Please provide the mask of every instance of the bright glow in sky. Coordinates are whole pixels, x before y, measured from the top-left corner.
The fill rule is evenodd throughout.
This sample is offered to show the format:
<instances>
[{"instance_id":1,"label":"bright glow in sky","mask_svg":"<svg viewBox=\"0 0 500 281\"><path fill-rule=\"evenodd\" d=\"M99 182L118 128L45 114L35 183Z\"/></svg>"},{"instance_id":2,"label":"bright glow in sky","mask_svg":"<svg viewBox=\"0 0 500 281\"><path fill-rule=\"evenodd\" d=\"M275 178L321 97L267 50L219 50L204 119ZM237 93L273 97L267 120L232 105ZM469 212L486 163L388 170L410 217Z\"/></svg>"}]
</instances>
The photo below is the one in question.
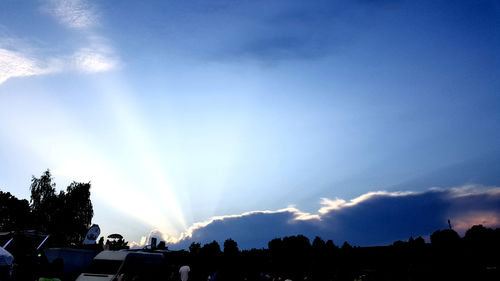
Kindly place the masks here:
<instances>
[{"instance_id":1,"label":"bright glow in sky","mask_svg":"<svg viewBox=\"0 0 500 281\"><path fill-rule=\"evenodd\" d=\"M352 199L374 191L417 192L433 187L446 188L470 184L500 186L500 130L499 1L275 1L132 1L54 0L24 1L4 0L0 5L0 188L22 198L29 198L30 177L50 167L60 190L73 181L91 181L96 224L106 233L121 233L131 241L138 241L153 228L174 239L197 223L209 221L214 217L266 210L276 211L292 207L313 216L349 205Z\"/></svg>"}]
</instances>

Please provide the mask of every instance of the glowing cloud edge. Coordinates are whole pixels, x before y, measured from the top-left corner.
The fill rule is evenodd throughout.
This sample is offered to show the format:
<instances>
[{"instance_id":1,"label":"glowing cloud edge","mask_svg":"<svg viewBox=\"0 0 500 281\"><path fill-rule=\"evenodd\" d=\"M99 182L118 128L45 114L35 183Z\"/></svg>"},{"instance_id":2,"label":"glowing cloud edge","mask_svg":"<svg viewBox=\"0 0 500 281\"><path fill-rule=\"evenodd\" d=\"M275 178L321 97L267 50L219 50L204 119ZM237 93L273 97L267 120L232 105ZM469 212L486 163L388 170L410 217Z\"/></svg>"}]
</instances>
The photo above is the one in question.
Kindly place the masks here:
<instances>
[{"instance_id":1,"label":"glowing cloud edge","mask_svg":"<svg viewBox=\"0 0 500 281\"><path fill-rule=\"evenodd\" d=\"M311 221L318 222L322 221L322 217L332 211L337 211L353 207L376 197L401 197L415 195L419 195L431 192L441 192L451 199L456 198L460 198L473 195L483 195L500 196L500 187L487 187L479 185L464 185L466 186L447 188L434 187L421 191L376 191L368 192L348 201L338 198L333 199L321 198L319 204L323 206L318 210L318 214L313 214L301 211L294 206L290 206L282 209L274 210L262 210L250 211L239 214L215 216L205 221L193 223L190 227L177 238L168 236L161 233L158 236L168 244L176 244L182 241L193 237L193 233L197 230L206 227L214 222L237 218L241 218L257 214L268 214L291 213L293 218L287 222L292 223L299 221ZM500 216L496 216L490 212L473 212L473 214L463 214L455 218L457 230L462 233L473 224L478 223L482 223L486 226L496 226L500 225ZM131 242L131 247L136 248L146 246L153 232L160 232L154 229L148 236L142 236L140 243L135 241ZM474 215L476 219L472 219L470 215Z\"/></svg>"}]
</instances>

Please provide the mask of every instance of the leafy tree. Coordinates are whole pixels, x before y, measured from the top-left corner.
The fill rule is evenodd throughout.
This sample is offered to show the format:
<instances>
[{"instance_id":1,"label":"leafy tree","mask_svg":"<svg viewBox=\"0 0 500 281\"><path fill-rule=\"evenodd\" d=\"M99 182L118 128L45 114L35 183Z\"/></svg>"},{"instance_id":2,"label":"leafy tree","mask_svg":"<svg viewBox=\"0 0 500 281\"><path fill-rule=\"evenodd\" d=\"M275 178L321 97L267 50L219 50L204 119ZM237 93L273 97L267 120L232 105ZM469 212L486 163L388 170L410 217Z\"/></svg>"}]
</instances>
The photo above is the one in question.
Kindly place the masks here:
<instances>
[{"instance_id":1,"label":"leafy tree","mask_svg":"<svg viewBox=\"0 0 500 281\"><path fill-rule=\"evenodd\" d=\"M199 243L197 243L193 242L189 247L190 253L193 254L199 254L201 248L201 244Z\"/></svg>"},{"instance_id":2,"label":"leafy tree","mask_svg":"<svg viewBox=\"0 0 500 281\"><path fill-rule=\"evenodd\" d=\"M430 238L431 242L431 244L440 247L451 247L457 244L460 240L460 236L454 230L450 229L445 229L443 230L438 230L431 234Z\"/></svg>"},{"instance_id":3,"label":"leafy tree","mask_svg":"<svg viewBox=\"0 0 500 281\"><path fill-rule=\"evenodd\" d=\"M342 246L341 249L345 250L352 249L352 246L346 241L345 241Z\"/></svg>"},{"instance_id":4,"label":"leafy tree","mask_svg":"<svg viewBox=\"0 0 500 281\"><path fill-rule=\"evenodd\" d=\"M282 272L288 272L291 274L292 280L298 278L306 272L311 256L311 247L310 240L303 235L299 235L293 236L284 237L282 243L282 251L279 256L280 260L279 267Z\"/></svg>"},{"instance_id":5,"label":"leafy tree","mask_svg":"<svg viewBox=\"0 0 500 281\"><path fill-rule=\"evenodd\" d=\"M111 239L107 239L106 244L107 245L108 245L110 250L114 250L129 249L128 242L129 241L125 241L123 237L119 237L121 238Z\"/></svg>"},{"instance_id":6,"label":"leafy tree","mask_svg":"<svg viewBox=\"0 0 500 281\"><path fill-rule=\"evenodd\" d=\"M325 246L328 251L333 251L337 249L338 249L338 245L337 247L332 240L328 240L327 242L326 240Z\"/></svg>"},{"instance_id":7,"label":"leafy tree","mask_svg":"<svg viewBox=\"0 0 500 281\"><path fill-rule=\"evenodd\" d=\"M417 246L421 246L425 245L425 240L420 236L418 237L414 240L414 245Z\"/></svg>"},{"instance_id":8,"label":"leafy tree","mask_svg":"<svg viewBox=\"0 0 500 281\"><path fill-rule=\"evenodd\" d=\"M51 175L50 170L46 170L39 179L32 175L30 190L31 192L31 209L34 215L34 218L36 222L36 228L44 232L50 232L55 224L55 216L57 212L56 209L59 202L58 202L55 190L55 183L52 182L53 179Z\"/></svg>"},{"instance_id":9,"label":"leafy tree","mask_svg":"<svg viewBox=\"0 0 500 281\"><path fill-rule=\"evenodd\" d=\"M31 227L32 222L30 208L29 204L27 200L20 200L8 192L4 192L0 191L0 231L4 231L23 230Z\"/></svg>"},{"instance_id":10,"label":"leafy tree","mask_svg":"<svg viewBox=\"0 0 500 281\"><path fill-rule=\"evenodd\" d=\"M221 256L221 250L219 244L215 240L210 243L204 244L202 248L200 250L200 258L205 261L204 265L207 269L212 270L216 269L220 260Z\"/></svg>"},{"instance_id":11,"label":"leafy tree","mask_svg":"<svg viewBox=\"0 0 500 281\"><path fill-rule=\"evenodd\" d=\"M470 228L470 229L466 231L464 238L465 241L470 244L476 246L481 245L481 246L489 244L492 237L493 231L492 229L486 228L482 225L475 225Z\"/></svg>"},{"instance_id":12,"label":"leafy tree","mask_svg":"<svg viewBox=\"0 0 500 281\"><path fill-rule=\"evenodd\" d=\"M206 244L202 247L201 251L204 255L214 257L218 256L221 254L221 250L219 244L215 240L210 243Z\"/></svg>"},{"instance_id":13,"label":"leafy tree","mask_svg":"<svg viewBox=\"0 0 500 281\"><path fill-rule=\"evenodd\" d=\"M392 246L397 247L407 247L409 243L410 242L407 242L399 240L394 242L393 242Z\"/></svg>"},{"instance_id":14,"label":"leafy tree","mask_svg":"<svg viewBox=\"0 0 500 281\"><path fill-rule=\"evenodd\" d=\"M326 244L320 237L316 236L314 240L313 239L312 247L315 252L319 252L323 249L325 248Z\"/></svg>"},{"instance_id":15,"label":"leafy tree","mask_svg":"<svg viewBox=\"0 0 500 281\"><path fill-rule=\"evenodd\" d=\"M56 194L56 185L53 180L50 170L46 170L40 178L32 177L30 189L31 193L31 209L36 221L36 228L52 235L54 241L59 244L79 244L84 238L90 226L93 215L93 207L90 198L90 183L81 183L73 182L67 187L66 192L62 191Z\"/></svg>"},{"instance_id":16,"label":"leafy tree","mask_svg":"<svg viewBox=\"0 0 500 281\"><path fill-rule=\"evenodd\" d=\"M295 252L297 252L303 254L307 253L309 251L311 247L310 240L306 237L303 235L296 235L298 236L293 236L285 237L283 240L283 244L286 249L291 249Z\"/></svg>"},{"instance_id":17,"label":"leafy tree","mask_svg":"<svg viewBox=\"0 0 500 281\"><path fill-rule=\"evenodd\" d=\"M231 239L227 239L224 243L224 254L227 255L232 256L236 255L239 251L238 247L237 242Z\"/></svg>"},{"instance_id":18,"label":"leafy tree","mask_svg":"<svg viewBox=\"0 0 500 281\"><path fill-rule=\"evenodd\" d=\"M49 200L55 197L55 183L52 183L52 179L53 179L51 175L50 170L46 170L39 179L32 175L32 177L30 189L31 193L31 207L34 212L44 211L48 204Z\"/></svg>"},{"instance_id":19,"label":"leafy tree","mask_svg":"<svg viewBox=\"0 0 500 281\"><path fill-rule=\"evenodd\" d=\"M82 183L72 182L67 188L66 193L60 193L60 199L63 203L63 207L61 209L62 213L60 217L62 218L65 229L65 240L72 244L77 244L84 240L86 234L91 224L93 213L93 207L90 198L90 183Z\"/></svg>"},{"instance_id":20,"label":"leafy tree","mask_svg":"<svg viewBox=\"0 0 500 281\"><path fill-rule=\"evenodd\" d=\"M272 253L277 253L281 252L283 247L283 243L282 239L278 238L275 238L268 242L268 248L271 252Z\"/></svg>"}]
</instances>

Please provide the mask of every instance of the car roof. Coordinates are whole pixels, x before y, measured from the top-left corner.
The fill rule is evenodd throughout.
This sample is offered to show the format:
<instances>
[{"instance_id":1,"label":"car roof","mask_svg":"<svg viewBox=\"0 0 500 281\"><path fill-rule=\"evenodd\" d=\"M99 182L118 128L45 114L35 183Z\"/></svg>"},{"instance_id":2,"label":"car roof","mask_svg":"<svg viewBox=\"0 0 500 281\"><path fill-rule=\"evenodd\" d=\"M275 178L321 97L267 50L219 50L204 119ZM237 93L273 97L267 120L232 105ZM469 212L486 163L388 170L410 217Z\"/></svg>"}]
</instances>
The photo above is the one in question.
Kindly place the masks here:
<instances>
[{"instance_id":1,"label":"car roof","mask_svg":"<svg viewBox=\"0 0 500 281\"><path fill-rule=\"evenodd\" d=\"M122 251L103 251L96 255L97 256L93 259L110 260L124 260L129 253L130 252Z\"/></svg>"},{"instance_id":2,"label":"car roof","mask_svg":"<svg viewBox=\"0 0 500 281\"><path fill-rule=\"evenodd\" d=\"M130 255L133 256L139 256L152 257L163 258L163 255L159 253L134 252L131 251L102 251L93 259L108 260L125 260L126 257Z\"/></svg>"}]
</instances>

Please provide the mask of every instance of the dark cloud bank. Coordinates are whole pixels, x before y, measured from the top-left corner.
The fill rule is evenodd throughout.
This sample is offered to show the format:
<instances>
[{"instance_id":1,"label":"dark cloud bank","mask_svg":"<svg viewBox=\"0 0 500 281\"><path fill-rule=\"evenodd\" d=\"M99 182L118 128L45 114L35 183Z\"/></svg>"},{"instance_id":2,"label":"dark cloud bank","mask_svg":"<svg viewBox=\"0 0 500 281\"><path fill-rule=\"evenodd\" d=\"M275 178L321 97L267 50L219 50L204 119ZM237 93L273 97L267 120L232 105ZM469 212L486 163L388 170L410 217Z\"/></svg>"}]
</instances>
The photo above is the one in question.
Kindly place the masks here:
<instances>
[{"instance_id":1,"label":"dark cloud bank","mask_svg":"<svg viewBox=\"0 0 500 281\"><path fill-rule=\"evenodd\" d=\"M206 243L215 240L222 244L228 237L236 241L241 249L260 248L267 248L267 242L274 238L300 234L313 238L319 236L326 240L331 239L337 244L342 244L345 240L354 245L366 246L371 245L385 245L401 239L406 239L410 236L427 236L437 229L447 228L447 220L450 219L455 230L461 233L476 223L491 227L500 227L500 188L488 188L464 187L455 189L433 189L423 192L378 192L368 193L348 202L339 199L335 200L324 200L318 214L305 214L294 208L289 208L277 211L250 212L242 215L221 217L204 224L192 227L190 231L191 236L187 236L176 244L169 245L171 249L188 248L192 242Z\"/></svg>"}]
</instances>

